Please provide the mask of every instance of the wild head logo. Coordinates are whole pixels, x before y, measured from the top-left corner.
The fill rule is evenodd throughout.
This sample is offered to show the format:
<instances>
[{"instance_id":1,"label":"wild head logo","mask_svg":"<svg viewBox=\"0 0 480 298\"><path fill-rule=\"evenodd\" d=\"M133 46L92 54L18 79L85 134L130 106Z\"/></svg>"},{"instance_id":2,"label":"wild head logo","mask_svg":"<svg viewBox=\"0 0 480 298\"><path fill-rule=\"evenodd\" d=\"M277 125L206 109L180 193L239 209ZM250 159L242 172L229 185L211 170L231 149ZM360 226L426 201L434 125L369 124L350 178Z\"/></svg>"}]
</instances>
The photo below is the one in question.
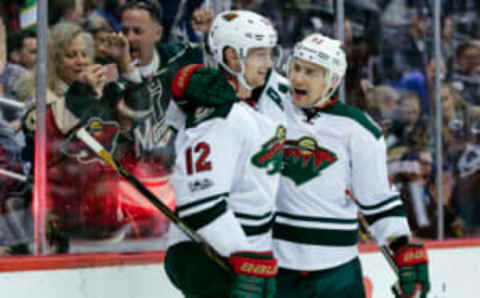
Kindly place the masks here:
<instances>
[{"instance_id":1,"label":"wild head logo","mask_svg":"<svg viewBox=\"0 0 480 298\"><path fill-rule=\"evenodd\" d=\"M283 147L285 143L285 138L286 130L283 126L279 126L276 131L276 135L264 144L262 146L261 150L254 155L251 159L251 162L256 166L260 168L267 168L267 173L270 175L281 172L283 166L282 157L282 153Z\"/></svg>"},{"instance_id":2,"label":"wild head logo","mask_svg":"<svg viewBox=\"0 0 480 298\"><path fill-rule=\"evenodd\" d=\"M227 20L225 21L230 21L238 17L238 14L233 12L229 13L223 15L223 19Z\"/></svg>"},{"instance_id":3,"label":"wild head logo","mask_svg":"<svg viewBox=\"0 0 480 298\"><path fill-rule=\"evenodd\" d=\"M322 170L328 167L337 161L337 156L332 152L326 149L319 147L317 143L313 138L307 137L303 137L298 140L287 140L285 146L283 153L284 158L283 162L284 162L282 173L282 175L291 179L294 181L296 185L300 185L318 176Z\"/></svg>"},{"instance_id":4,"label":"wild head logo","mask_svg":"<svg viewBox=\"0 0 480 298\"><path fill-rule=\"evenodd\" d=\"M119 134L119 126L116 122L110 121L104 121L98 118L91 118L86 126L87 132L100 143L102 144L107 151L111 154L115 151L116 148L117 138ZM77 139L73 133L63 148L63 152L67 155L76 158L81 163L89 163L95 161L101 161L94 152L89 149L83 142Z\"/></svg>"}]
</instances>

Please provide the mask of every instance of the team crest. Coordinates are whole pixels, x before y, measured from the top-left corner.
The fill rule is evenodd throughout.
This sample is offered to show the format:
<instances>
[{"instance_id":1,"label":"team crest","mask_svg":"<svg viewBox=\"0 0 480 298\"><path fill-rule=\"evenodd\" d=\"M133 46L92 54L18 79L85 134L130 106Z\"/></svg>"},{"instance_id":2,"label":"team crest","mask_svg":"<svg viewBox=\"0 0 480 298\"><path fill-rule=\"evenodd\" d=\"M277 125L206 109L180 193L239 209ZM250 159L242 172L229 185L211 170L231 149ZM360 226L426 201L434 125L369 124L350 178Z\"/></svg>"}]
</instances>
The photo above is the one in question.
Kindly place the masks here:
<instances>
[{"instance_id":1,"label":"team crest","mask_svg":"<svg viewBox=\"0 0 480 298\"><path fill-rule=\"evenodd\" d=\"M86 127L87 132L95 139L111 154L115 151L119 132L119 127L118 123L111 121L104 121L98 118L91 118ZM103 161L91 149L80 140L76 139L75 135L72 134L66 144L61 150L67 155L75 158L81 163L87 164L96 161Z\"/></svg>"},{"instance_id":2,"label":"team crest","mask_svg":"<svg viewBox=\"0 0 480 298\"><path fill-rule=\"evenodd\" d=\"M234 12L229 13L225 14L221 17L227 21L230 21L238 17L238 14Z\"/></svg>"},{"instance_id":3,"label":"team crest","mask_svg":"<svg viewBox=\"0 0 480 298\"><path fill-rule=\"evenodd\" d=\"M324 148L319 147L315 139L308 137L303 137L298 140L287 140L283 152L283 158L284 166L282 171L282 175L291 179L295 182L296 185L300 185L320 175L321 171L328 167L337 161L337 157L336 154Z\"/></svg>"},{"instance_id":4,"label":"team crest","mask_svg":"<svg viewBox=\"0 0 480 298\"><path fill-rule=\"evenodd\" d=\"M279 126L276 131L276 135L264 144L262 146L261 150L254 155L251 159L251 162L256 166L260 168L266 168L269 175L281 172L283 167L282 154L283 147L285 143L286 137L286 130L283 126Z\"/></svg>"}]
</instances>

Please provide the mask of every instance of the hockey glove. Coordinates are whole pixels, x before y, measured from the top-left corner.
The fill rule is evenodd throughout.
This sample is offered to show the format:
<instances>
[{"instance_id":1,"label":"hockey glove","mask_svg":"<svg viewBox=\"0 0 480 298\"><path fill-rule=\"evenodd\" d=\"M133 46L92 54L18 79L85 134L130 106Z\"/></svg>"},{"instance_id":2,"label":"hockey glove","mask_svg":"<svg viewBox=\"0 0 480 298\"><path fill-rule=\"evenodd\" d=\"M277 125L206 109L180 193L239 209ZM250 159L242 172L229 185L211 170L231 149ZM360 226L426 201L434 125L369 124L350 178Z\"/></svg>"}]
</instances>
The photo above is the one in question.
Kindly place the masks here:
<instances>
[{"instance_id":1,"label":"hockey glove","mask_svg":"<svg viewBox=\"0 0 480 298\"><path fill-rule=\"evenodd\" d=\"M273 256L272 252L261 253L257 252L239 252L231 255L229 261L236 276L231 291L230 298L273 298L276 290L276 282L275 277L278 270L277 265L277 261Z\"/></svg>"},{"instance_id":2,"label":"hockey glove","mask_svg":"<svg viewBox=\"0 0 480 298\"><path fill-rule=\"evenodd\" d=\"M430 289L430 285L428 273L428 259L426 250L422 244L418 244L408 243L407 237L401 237L390 245L391 248L394 252L393 258L399 270L399 279L398 286L393 286L392 290L397 298L408 298L412 297L426 298Z\"/></svg>"},{"instance_id":3,"label":"hockey glove","mask_svg":"<svg viewBox=\"0 0 480 298\"><path fill-rule=\"evenodd\" d=\"M212 107L221 105L227 103L235 102L237 100L235 92L232 85L228 82L224 74L216 69L210 68L206 68L202 65L198 64L192 64L184 67L175 75L171 87L171 93L176 102L181 109L186 112L192 111L198 107Z\"/></svg>"}]
</instances>

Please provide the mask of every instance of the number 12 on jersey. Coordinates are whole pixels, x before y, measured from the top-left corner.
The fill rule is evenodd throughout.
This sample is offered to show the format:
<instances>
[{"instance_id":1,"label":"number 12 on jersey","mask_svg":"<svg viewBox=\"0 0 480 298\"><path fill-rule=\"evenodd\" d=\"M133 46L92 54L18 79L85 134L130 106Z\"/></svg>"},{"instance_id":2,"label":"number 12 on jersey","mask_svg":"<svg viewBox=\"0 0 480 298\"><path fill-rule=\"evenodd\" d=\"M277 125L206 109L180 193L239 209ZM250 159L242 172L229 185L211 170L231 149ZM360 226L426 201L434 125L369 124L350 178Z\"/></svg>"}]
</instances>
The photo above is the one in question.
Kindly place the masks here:
<instances>
[{"instance_id":1,"label":"number 12 on jersey","mask_svg":"<svg viewBox=\"0 0 480 298\"><path fill-rule=\"evenodd\" d=\"M204 171L209 171L212 167L210 159L209 161L210 149L210 145L205 142L200 142L194 146L188 147L185 152L186 156L185 158L186 162L186 166L187 174L190 175Z\"/></svg>"}]
</instances>

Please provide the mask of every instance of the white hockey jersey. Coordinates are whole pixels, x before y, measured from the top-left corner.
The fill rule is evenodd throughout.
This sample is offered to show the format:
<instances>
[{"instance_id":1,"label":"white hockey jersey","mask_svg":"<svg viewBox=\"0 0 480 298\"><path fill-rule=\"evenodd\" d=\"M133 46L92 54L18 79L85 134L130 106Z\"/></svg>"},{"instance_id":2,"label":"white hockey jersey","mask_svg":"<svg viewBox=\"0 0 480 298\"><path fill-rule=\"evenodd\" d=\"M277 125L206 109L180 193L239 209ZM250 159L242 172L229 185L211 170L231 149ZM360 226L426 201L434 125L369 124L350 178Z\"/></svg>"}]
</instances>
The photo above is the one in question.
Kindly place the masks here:
<instances>
[{"instance_id":1,"label":"white hockey jersey","mask_svg":"<svg viewBox=\"0 0 480 298\"><path fill-rule=\"evenodd\" d=\"M228 256L236 251L272 251L272 228L274 217L275 198L278 188L282 163L281 149L285 139L285 132L284 128L255 111L245 103L235 103L228 109L197 109L196 117L186 118L186 128L179 130L175 143L177 158L171 180L175 192L177 206L176 211L179 217L206 239L222 256ZM189 240L175 225L171 225L168 235L170 245Z\"/></svg>"},{"instance_id":2,"label":"white hockey jersey","mask_svg":"<svg viewBox=\"0 0 480 298\"><path fill-rule=\"evenodd\" d=\"M375 123L365 114L357 109L339 102L317 112L312 119L308 119L304 111L296 107L290 101L285 103L287 118L287 139L284 150L284 167L278 195L277 214L274 227L274 248L281 267L296 270L320 270L334 267L345 263L358 256L357 241L359 225L357 218L357 206L347 194L348 190L358 202L360 210L371 224L374 235L381 244L385 244L388 238L410 234L403 206L397 192L393 190L387 178L386 151L383 135Z\"/></svg>"}]
</instances>

